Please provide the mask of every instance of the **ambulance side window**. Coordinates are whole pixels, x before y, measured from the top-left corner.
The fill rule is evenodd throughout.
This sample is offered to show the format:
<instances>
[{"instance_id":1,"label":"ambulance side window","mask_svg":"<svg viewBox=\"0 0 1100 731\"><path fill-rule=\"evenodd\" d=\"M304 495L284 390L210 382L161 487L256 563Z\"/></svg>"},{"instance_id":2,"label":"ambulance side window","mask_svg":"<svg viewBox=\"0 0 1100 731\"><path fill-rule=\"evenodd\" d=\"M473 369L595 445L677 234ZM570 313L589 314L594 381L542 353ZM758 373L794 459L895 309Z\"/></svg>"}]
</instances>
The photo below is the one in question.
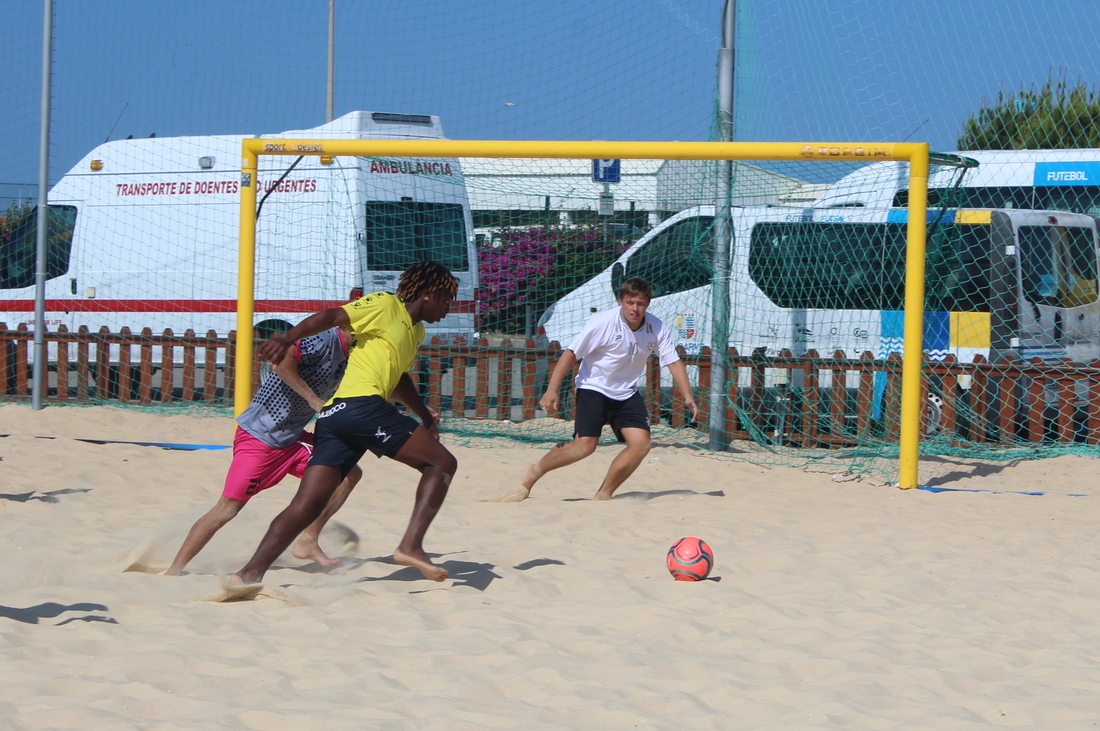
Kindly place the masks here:
<instances>
[{"instance_id":1,"label":"ambulance side window","mask_svg":"<svg viewBox=\"0 0 1100 731\"><path fill-rule=\"evenodd\" d=\"M10 217L17 219L0 227L0 289L16 289L34 286L37 242L37 208L28 208ZM68 272L73 232L75 225L77 210L74 206L50 206L48 210L48 227L46 273L48 280L58 277Z\"/></svg>"}]
</instances>

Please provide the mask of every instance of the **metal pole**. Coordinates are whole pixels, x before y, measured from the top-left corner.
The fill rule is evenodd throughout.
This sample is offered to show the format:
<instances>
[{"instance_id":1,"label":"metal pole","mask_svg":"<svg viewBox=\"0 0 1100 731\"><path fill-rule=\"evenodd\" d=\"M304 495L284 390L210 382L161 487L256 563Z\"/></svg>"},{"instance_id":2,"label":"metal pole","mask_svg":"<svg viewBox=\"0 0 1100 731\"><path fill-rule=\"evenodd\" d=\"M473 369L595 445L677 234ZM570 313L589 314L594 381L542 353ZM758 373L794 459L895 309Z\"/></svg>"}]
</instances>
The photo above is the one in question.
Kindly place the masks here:
<instances>
[{"instance_id":1,"label":"metal pole","mask_svg":"<svg viewBox=\"0 0 1100 731\"><path fill-rule=\"evenodd\" d=\"M718 161L718 176L715 205L712 298L711 387L709 398L709 449L722 452L728 445L726 422L729 336L730 332L730 294L729 287L731 246L730 205L733 175L733 162L729 160ZM718 141L729 142L733 141L734 59L736 0L726 0L722 21L722 45L718 57Z\"/></svg>"},{"instance_id":2,"label":"metal pole","mask_svg":"<svg viewBox=\"0 0 1100 731\"><path fill-rule=\"evenodd\" d=\"M44 395L48 387L47 381L45 335L45 285L47 272L49 152L50 106L52 43L52 0L44 0L41 98L40 125L40 145L38 194L35 287L34 353L32 410L40 410L43 406Z\"/></svg>"},{"instance_id":3,"label":"metal pole","mask_svg":"<svg viewBox=\"0 0 1100 731\"><path fill-rule=\"evenodd\" d=\"M330 122L333 120L334 106L334 31L335 27L334 20L334 8L335 0L329 0L328 39L328 64L326 122Z\"/></svg>"}]
</instances>

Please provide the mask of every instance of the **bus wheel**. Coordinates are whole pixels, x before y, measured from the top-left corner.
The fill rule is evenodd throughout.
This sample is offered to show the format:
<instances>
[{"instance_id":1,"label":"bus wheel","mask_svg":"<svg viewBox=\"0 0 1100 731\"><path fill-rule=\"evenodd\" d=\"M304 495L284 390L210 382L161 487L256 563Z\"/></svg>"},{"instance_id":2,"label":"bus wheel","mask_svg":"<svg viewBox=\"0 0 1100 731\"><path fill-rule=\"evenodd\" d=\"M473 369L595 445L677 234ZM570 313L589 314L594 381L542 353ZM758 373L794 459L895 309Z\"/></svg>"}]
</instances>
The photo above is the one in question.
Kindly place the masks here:
<instances>
[{"instance_id":1,"label":"bus wheel","mask_svg":"<svg viewBox=\"0 0 1100 731\"><path fill-rule=\"evenodd\" d=\"M921 430L922 436L930 436L939 433L943 427L942 420L944 403L942 399L939 395L933 393L929 393L927 398L926 411L922 417Z\"/></svg>"}]
</instances>

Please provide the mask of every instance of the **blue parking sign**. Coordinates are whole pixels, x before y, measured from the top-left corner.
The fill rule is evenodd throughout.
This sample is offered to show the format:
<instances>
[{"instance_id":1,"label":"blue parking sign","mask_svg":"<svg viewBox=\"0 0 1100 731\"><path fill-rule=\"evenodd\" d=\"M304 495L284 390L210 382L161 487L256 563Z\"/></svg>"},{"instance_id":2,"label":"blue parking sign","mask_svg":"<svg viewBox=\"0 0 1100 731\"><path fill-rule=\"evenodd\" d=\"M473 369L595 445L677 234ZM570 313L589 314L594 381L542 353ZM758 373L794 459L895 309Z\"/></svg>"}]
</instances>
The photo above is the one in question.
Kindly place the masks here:
<instances>
[{"instance_id":1,"label":"blue parking sign","mask_svg":"<svg viewBox=\"0 0 1100 731\"><path fill-rule=\"evenodd\" d=\"M621 175L621 160L617 159L597 159L592 161L592 180L596 183L619 183Z\"/></svg>"}]
</instances>

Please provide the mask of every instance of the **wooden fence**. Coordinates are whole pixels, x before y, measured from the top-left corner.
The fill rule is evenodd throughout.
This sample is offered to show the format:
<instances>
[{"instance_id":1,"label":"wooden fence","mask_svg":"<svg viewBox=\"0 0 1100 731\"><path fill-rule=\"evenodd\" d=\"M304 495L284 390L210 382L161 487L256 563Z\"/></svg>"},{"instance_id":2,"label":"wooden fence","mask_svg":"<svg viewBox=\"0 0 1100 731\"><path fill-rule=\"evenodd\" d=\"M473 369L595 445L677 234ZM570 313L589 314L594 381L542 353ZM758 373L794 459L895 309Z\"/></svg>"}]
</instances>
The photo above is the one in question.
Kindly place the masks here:
<instances>
[{"instance_id":1,"label":"wooden fence","mask_svg":"<svg viewBox=\"0 0 1100 731\"><path fill-rule=\"evenodd\" d=\"M899 430L901 359L876 360L868 351L853 359L838 351L824 359L815 350L796 357L785 351L772 358L758 352L744 356L731 348L725 424L730 440L760 440L792 446L842 448L874 440L897 441ZM1013 444L1022 441L1100 444L1100 367L1075 363L1009 362L989 363L979 356L975 363L959 364L950 356L942 362L926 362L923 372L925 394L934 393L938 398L921 400L926 431L949 435L955 443ZM235 386L235 332L221 339L212 331L205 335L141 332L67 332L63 327L47 334L50 384L45 403L116 401L131 404L195 402L232 405ZM429 405L447 414L466 419L523 421L535 418L538 401L562 349L555 342L541 347L531 340L482 340L472 345L446 345L434 338L421 348L416 374ZM10 331L0 322L0 400L25 400L30 398L32 333L24 325ZM689 424L680 394L661 386L660 367L652 357L645 378L645 401L653 424L663 419L676 428ZM705 347L698 355L680 354L686 364L697 368L695 383L700 430L709 425L710 353ZM568 377L559 396L563 415L572 414L573 394ZM258 360L250 370L254 389L259 385L261 371Z\"/></svg>"}]
</instances>

